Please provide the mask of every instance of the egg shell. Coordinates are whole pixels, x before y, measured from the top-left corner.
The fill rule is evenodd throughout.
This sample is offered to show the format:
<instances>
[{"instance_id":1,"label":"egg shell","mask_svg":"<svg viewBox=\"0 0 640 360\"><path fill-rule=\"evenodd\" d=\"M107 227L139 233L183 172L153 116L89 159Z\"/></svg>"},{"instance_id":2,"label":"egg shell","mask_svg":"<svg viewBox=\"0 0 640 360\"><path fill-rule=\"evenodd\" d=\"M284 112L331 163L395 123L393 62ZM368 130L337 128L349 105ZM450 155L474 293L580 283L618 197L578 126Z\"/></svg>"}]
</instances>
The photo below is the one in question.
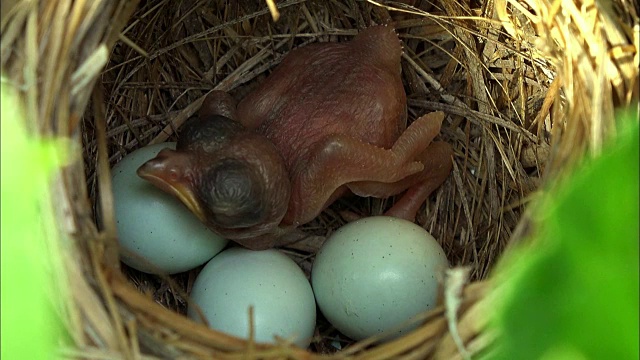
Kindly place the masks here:
<instances>
[{"instance_id":1,"label":"egg shell","mask_svg":"<svg viewBox=\"0 0 640 360\"><path fill-rule=\"evenodd\" d=\"M249 338L249 307L253 306L253 317L256 342L267 343L275 343L274 335L293 342L300 347L305 348L309 345L314 332L316 317L316 307L312 288L303 272L296 263L285 255L276 250L253 251L238 247L225 250L210 261L203 269L196 279L190 296L194 304L200 308L210 327L219 331L245 339ZM195 306L189 305L188 316L196 321L200 318Z\"/></svg>"},{"instance_id":2,"label":"egg shell","mask_svg":"<svg viewBox=\"0 0 640 360\"><path fill-rule=\"evenodd\" d=\"M330 236L317 254L312 271L312 284L318 306L328 321L344 334L355 340L359 340L385 332L385 340L389 340L415 329L419 324L397 329L413 317L434 307L440 294L439 282L448 264L444 251L434 238L423 228L411 222L393 217L378 216L361 219L343 226Z\"/></svg>"},{"instance_id":3,"label":"egg shell","mask_svg":"<svg viewBox=\"0 0 640 360\"><path fill-rule=\"evenodd\" d=\"M175 148L175 143L162 143L141 148L127 155L112 168L112 180L114 208L122 261L126 264L138 270L149 273L165 273L172 274L190 270L208 261L225 247L228 241L213 233L192 214L179 200L157 188L137 175L136 171L143 163L152 158L163 148Z\"/></svg>"}]
</instances>

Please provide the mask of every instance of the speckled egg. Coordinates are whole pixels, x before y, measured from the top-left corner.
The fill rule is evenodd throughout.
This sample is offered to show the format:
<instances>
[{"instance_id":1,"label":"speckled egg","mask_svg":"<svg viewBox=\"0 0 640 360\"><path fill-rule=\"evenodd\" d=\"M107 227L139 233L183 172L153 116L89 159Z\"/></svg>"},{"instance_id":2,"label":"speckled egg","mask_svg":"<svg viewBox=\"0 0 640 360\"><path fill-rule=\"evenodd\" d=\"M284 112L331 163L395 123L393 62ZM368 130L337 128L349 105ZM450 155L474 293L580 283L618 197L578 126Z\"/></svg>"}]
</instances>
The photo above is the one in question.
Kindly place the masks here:
<instances>
[{"instance_id":1,"label":"speckled egg","mask_svg":"<svg viewBox=\"0 0 640 360\"><path fill-rule=\"evenodd\" d=\"M275 335L304 348L308 346L314 333L316 314L316 307L312 288L303 272L293 260L276 250L253 251L237 247L226 250L215 257L206 265L196 279L191 294L193 304L188 307L188 316L197 321L200 317L196 308L200 309L211 328L242 338L248 338L250 326L249 307L253 306L253 318L256 343L275 343Z\"/></svg>"},{"instance_id":2,"label":"speckled egg","mask_svg":"<svg viewBox=\"0 0 640 360\"><path fill-rule=\"evenodd\" d=\"M328 321L344 334L357 341L378 334L385 333L385 340L397 337L416 328L419 323L397 329L411 319L435 306L441 290L440 282L448 262L443 250L436 240L423 228L411 222L393 217L378 216L366 218L347 224L331 235L317 254L312 271L312 284L318 306Z\"/></svg>"},{"instance_id":3,"label":"speckled egg","mask_svg":"<svg viewBox=\"0 0 640 360\"><path fill-rule=\"evenodd\" d=\"M192 269L208 261L226 246L227 241L209 230L178 200L170 195L161 191L148 182L140 178L136 173L138 167L156 155L161 149L169 147L175 148L175 143L162 143L141 148L129 154L112 168L112 182L116 223L121 251L121 258L124 263L138 270L149 273L163 273L174 274Z\"/></svg>"}]
</instances>

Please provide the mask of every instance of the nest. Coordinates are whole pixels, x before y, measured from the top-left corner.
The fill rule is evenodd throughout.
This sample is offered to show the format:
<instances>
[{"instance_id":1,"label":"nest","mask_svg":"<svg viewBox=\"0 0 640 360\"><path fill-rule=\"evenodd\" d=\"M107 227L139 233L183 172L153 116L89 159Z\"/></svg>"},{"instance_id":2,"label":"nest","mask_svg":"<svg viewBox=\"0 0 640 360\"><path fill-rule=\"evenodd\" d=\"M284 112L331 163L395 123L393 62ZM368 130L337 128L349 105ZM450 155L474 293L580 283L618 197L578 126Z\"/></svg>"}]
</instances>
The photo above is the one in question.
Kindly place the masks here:
<instances>
[{"instance_id":1,"label":"nest","mask_svg":"<svg viewBox=\"0 0 640 360\"><path fill-rule=\"evenodd\" d=\"M527 205L589 152L598 153L604 140L615 136L614 108L638 102L638 9L626 0L613 1L607 8L589 1L514 0L490 2L413 1L383 2L346 0L322 1L287 0L278 3L255 1L7 1L2 1L2 70L9 82L19 89L31 131L46 136L72 137L78 157L61 171L54 184L54 204L63 237L65 276L59 283L68 293L51 290L53 300L71 336L71 346L63 349L65 356L88 358L311 358L320 353L338 358L460 358L461 346L468 355L480 353L497 340L485 326L492 306L482 301L491 287L490 271L509 243L522 239L529 229ZM466 277L446 284L456 295L456 302L448 302L424 315L424 325L402 338L375 347L371 342L341 342L342 352L332 345L336 333L328 323L319 321L314 341L307 351L284 344L264 346L215 332L184 317L190 287L198 270L172 277L157 277L143 274L120 265L112 207L109 168L128 153L144 145L173 139L181 124L196 113L208 91L219 88L240 96L263 78L289 50L313 42L346 41L366 26L393 22L405 47L402 64L410 120L430 111L442 110L448 115L439 138L452 144L455 152L453 174L425 205L417 221L439 240L452 264ZM302 229L322 238L355 217L382 214L394 200L344 198ZM320 243L308 242L285 251L308 272ZM99 223L93 218L98 206L107 214Z\"/></svg>"}]
</instances>

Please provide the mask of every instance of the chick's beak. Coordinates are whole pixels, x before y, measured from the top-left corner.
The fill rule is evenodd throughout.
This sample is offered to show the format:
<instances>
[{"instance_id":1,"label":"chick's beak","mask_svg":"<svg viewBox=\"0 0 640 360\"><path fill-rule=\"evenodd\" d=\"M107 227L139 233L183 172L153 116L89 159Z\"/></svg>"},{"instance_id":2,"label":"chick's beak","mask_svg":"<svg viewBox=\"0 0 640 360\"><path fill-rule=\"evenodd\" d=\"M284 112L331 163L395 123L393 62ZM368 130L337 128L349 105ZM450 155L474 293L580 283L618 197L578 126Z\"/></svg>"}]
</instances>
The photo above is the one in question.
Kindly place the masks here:
<instances>
[{"instance_id":1,"label":"chick's beak","mask_svg":"<svg viewBox=\"0 0 640 360\"><path fill-rule=\"evenodd\" d=\"M180 164L179 159L174 159L178 154L171 150L163 150L154 158L148 161L138 168L137 175L146 180L161 190L178 198L193 213L203 222L205 218L204 213L199 201L197 199L191 185L185 181L184 177L179 176L180 171L175 168L174 164Z\"/></svg>"}]
</instances>

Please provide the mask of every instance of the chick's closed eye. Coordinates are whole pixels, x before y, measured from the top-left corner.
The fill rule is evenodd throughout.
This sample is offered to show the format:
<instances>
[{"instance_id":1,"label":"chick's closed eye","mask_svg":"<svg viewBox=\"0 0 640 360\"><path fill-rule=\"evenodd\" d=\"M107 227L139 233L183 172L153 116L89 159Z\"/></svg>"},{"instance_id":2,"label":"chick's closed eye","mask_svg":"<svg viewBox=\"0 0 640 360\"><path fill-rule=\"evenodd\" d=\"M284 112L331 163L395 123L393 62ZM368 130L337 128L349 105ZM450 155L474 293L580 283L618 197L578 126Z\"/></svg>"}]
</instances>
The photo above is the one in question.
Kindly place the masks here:
<instances>
[{"instance_id":1,"label":"chick's closed eye","mask_svg":"<svg viewBox=\"0 0 640 360\"><path fill-rule=\"evenodd\" d=\"M202 194L199 194L206 206L211 212L212 221L227 228L238 228L250 226L260 223L263 217L263 207L260 200L262 198L260 185L251 168L245 163L237 159L228 158L219 161L204 177L205 183L198 187Z\"/></svg>"}]
</instances>

